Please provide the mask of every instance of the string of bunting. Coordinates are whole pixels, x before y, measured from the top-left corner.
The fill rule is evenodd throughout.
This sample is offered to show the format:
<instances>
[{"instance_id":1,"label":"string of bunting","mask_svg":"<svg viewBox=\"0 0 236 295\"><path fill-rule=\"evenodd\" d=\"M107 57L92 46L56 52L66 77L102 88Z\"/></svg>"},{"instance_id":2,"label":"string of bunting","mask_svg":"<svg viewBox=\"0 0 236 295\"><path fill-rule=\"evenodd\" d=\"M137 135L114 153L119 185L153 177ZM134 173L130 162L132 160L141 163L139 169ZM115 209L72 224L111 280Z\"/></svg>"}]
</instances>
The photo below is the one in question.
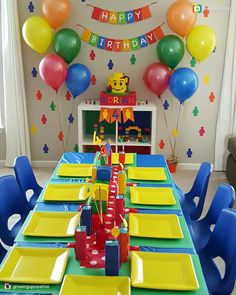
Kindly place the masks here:
<instances>
[{"instance_id":1,"label":"string of bunting","mask_svg":"<svg viewBox=\"0 0 236 295\"><path fill-rule=\"evenodd\" d=\"M118 11L120 12L106 10L92 5L90 4L86 4L94 9L93 10L91 17L92 19L105 23L113 24L115 25L132 24L136 22L142 21L146 19L151 18L151 14L150 7L152 5L157 4L157 2L154 2L148 5L137 9L126 11Z\"/></svg>"},{"instance_id":2,"label":"string of bunting","mask_svg":"<svg viewBox=\"0 0 236 295\"><path fill-rule=\"evenodd\" d=\"M127 108L102 108L100 109L100 113L99 122L106 121L109 123L113 123L113 122L117 121L120 123L122 122L122 118L121 113L121 111L123 115L123 119L124 123L128 121L129 120L133 122L134 122L134 117L133 108L129 108L131 107Z\"/></svg>"},{"instance_id":3,"label":"string of bunting","mask_svg":"<svg viewBox=\"0 0 236 295\"><path fill-rule=\"evenodd\" d=\"M81 39L85 42L86 42L92 46L110 51L117 51L115 52L125 51L138 50L136 49L144 48L156 42L164 37L164 35L163 31L161 27L164 23L162 23L162 24L155 28L153 30L134 38L122 40L120 39L113 39L101 36L97 34L92 32L81 25L77 23L77 26L82 27L84 30L82 34Z\"/></svg>"}]
</instances>

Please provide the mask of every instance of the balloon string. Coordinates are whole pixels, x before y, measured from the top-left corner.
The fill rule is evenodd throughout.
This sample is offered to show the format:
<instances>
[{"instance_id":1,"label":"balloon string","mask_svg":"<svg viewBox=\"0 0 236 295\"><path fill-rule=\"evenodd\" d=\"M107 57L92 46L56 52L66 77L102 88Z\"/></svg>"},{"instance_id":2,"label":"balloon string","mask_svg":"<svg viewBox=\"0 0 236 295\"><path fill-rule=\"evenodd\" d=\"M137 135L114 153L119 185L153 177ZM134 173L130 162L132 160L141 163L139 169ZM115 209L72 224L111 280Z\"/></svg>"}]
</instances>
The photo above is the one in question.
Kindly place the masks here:
<instances>
[{"instance_id":1,"label":"balloon string","mask_svg":"<svg viewBox=\"0 0 236 295\"><path fill-rule=\"evenodd\" d=\"M95 6L90 4L86 4L86 6L92 7L95 8Z\"/></svg>"},{"instance_id":2,"label":"balloon string","mask_svg":"<svg viewBox=\"0 0 236 295\"><path fill-rule=\"evenodd\" d=\"M79 24L76 25L84 29L85 30L87 30L85 27Z\"/></svg>"},{"instance_id":3,"label":"balloon string","mask_svg":"<svg viewBox=\"0 0 236 295\"><path fill-rule=\"evenodd\" d=\"M161 22L161 25L158 26L161 27L165 24L165 20L162 24Z\"/></svg>"},{"instance_id":4,"label":"balloon string","mask_svg":"<svg viewBox=\"0 0 236 295\"><path fill-rule=\"evenodd\" d=\"M66 141L66 145L68 148L69 137L71 128L71 124L69 121L68 125L67 136ZM73 98L72 106L71 108L71 112L70 115L71 113L73 117L74 109L75 98Z\"/></svg>"},{"instance_id":5,"label":"balloon string","mask_svg":"<svg viewBox=\"0 0 236 295\"><path fill-rule=\"evenodd\" d=\"M167 130L168 137L172 153L173 155L174 153L174 151L173 146L171 141L171 137L170 137L168 124L166 114L164 109L163 108L163 101L162 97L160 97L162 106L163 113L166 126Z\"/></svg>"},{"instance_id":6,"label":"balloon string","mask_svg":"<svg viewBox=\"0 0 236 295\"><path fill-rule=\"evenodd\" d=\"M157 1L155 1L153 2L146 6L150 6L158 3L157 2ZM95 8L96 6L90 4L86 4L86 6L87 6ZM140 9L141 9L141 8L140 7Z\"/></svg>"},{"instance_id":7,"label":"balloon string","mask_svg":"<svg viewBox=\"0 0 236 295\"><path fill-rule=\"evenodd\" d=\"M87 30L87 28L80 24L76 24L77 26L83 28L85 30ZM165 21L158 26L159 28L163 26L165 23Z\"/></svg>"},{"instance_id":8,"label":"balloon string","mask_svg":"<svg viewBox=\"0 0 236 295\"><path fill-rule=\"evenodd\" d=\"M180 102L179 107L178 114L176 126L176 131L177 133L174 140L174 147L173 156L175 153L176 145L177 141L176 140L178 133L179 123L180 119L181 105L182 105Z\"/></svg>"},{"instance_id":9,"label":"balloon string","mask_svg":"<svg viewBox=\"0 0 236 295\"><path fill-rule=\"evenodd\" d=\"M56 93L56 97L58 106L58 115L60 127L60 130L62 133L63 134L62 123L62 114L61 105L58 94L58 90ZM66 150L65 149L64 136L63 136L62 141L63 147L63 151L65 152Z\"/></svg>"}]
</instances>

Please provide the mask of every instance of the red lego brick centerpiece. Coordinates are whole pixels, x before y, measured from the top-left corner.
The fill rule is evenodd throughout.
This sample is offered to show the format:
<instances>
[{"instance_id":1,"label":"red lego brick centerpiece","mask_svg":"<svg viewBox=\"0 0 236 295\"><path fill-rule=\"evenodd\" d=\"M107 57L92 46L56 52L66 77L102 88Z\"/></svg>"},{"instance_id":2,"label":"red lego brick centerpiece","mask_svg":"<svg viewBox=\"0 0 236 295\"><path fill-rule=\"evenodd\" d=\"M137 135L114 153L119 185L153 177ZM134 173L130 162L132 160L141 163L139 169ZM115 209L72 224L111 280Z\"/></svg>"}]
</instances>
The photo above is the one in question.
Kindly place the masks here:
<instances>
[{"instance_id":1,"label":"red lego brick centerpiece","mask_svg":"<svg viewBox=\"0 0 236 295\"><path fill-rule=\"evenodd\" d=\"M112 150L109 140L105 145L100 147L100 152L97 158L97 165L93 166L91 183L86 192L87 196L87 200L85 204L80 205L79 210L81 213L80 223L76 229L75 234L75 242L68 244L68 247L75 249L75 258L80 261L80 267L91 268L104 268L106 276L118 276L121 263L128 261L130 248L128 225L125 219L125 201L126 183L125 160L125 151L120 152L118 156L118 165L112 167Z\"/></svg>"}]
</instances>

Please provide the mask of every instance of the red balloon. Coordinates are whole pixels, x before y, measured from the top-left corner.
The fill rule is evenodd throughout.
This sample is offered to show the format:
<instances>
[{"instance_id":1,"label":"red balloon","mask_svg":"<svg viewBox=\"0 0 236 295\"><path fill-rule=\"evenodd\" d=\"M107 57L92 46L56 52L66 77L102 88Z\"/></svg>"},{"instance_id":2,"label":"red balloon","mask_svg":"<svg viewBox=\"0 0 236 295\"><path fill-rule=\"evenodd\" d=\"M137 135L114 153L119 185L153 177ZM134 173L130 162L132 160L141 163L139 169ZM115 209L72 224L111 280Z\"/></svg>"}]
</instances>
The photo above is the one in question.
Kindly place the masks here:
<instances>
[{"instance_id":1,"label":"red balloon","mask_svg":"<svg viewBox=\"0 0 236 295\"><path fill-rule=\"evenodd\" d=\"M39 70L41 78L52 88L57 92L65 80L67 75L67 65L62 58L54 54L49 54L42 59L39 65Z\"/></svg>"},{"instance_id":2,"label":"red balloon","mask_svg":"<svg viewBox=\"0 0 236 295\"><path fill-rule=\"evenodd\" d=\"M171 71L166 65L159 63L154 63L150 65L149 65L144 74L144 81L147 87L154 93L160 97L166 90L168 88L171 75Z\"/></svg>"}]
</instances>

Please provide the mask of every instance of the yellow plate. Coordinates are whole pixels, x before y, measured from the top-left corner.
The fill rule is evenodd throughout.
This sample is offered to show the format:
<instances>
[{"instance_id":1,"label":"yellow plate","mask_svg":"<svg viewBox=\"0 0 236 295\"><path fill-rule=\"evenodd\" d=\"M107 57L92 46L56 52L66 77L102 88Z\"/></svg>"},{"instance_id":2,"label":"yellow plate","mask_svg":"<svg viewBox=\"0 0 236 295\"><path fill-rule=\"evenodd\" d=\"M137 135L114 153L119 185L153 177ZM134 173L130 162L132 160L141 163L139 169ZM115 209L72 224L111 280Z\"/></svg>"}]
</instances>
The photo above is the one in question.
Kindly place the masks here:
<instances>
[{"instance_id":1,"label":"yellow plate","mask_svg":"<svg viewBox=\"0 0 236 295\"><path fill-rule=\"evenodd\" d=\"M69 177L91 177L92 175L92 169L93 165L91 164L74 164L62 163L59 167L57 174L58 176Z\"/></svg>"},{"instance_id":2,"label":"yellow plate","mask_svg":"<svg viewBox=\"0 0 236 295\"><path fill-rule=\"evenodd\" d=\"M134 160L133 153L126 153L125 156L125 164L130 165L128 164L133 164L134 162ZM119 153L112 153L112 163L113 165L117 165L119 161Z\"/></svg>"},{"instance_id":3,"label":"yellow plate","mask_svg":"<svg viewBox=\"0 0 236 295\"><path fill-rule=\"evenodd\" d=\"M137 204L154 205L172 205L176 204L176 201L173 192L171 188L161 187L150 187L152 188L146 187L131 187L130 190L130 195L131 203Z\"/></svg>"},{"instance_id":4,"label":"yellow plate","mask_svg":"<svg viewBox=\"0 0 236 295\"><path fill-rule=\"evenodd\" d=\"M13 247L10 252L8 256L2 266L0 270L0 281L7 282L34 284L59 284L62 280L67 263L69 255L70 249L46 248L33 248Z\"/></svg>"},{"instance_id":5,"label":"yellow plate","mask_svg":"<svg viewBox=\"0 0 236 295\"><path fill-rule=\"evenodd\" d=\"M199 286L195 272L194 267L192 260L191 255L187 254L167 253L134 252L132 250L131 255L131 287L144 288L156 289L169 290L181 290L185 291L190 290L195 290L199 289Z\"/></svg>"},{"instance_id":6,"label":"yellow plate","mask_svg":"<svg viewBox=\"0 0 236 295\"><path fill-rule=\"evenodd\" d=\"M48 183L46 187L43 197L44 202L45 201L82 201L86 200L87 196L86 193L86 185L84 184L65 184L59 183L61 184L53 183Z\"/></svg>"},{"instance_id":7,"label":"yellow plate","mask_svg":"<svg viewBox=\"0 0 236 295\"><path fill-rule=\"evenodd\" d=\"M85 294L88 295L131 295L130 288L130 278L121 276L117 277L99 276L88 276L70 275L66 275L64 278L61 289L59 295Z\"/></svg>"},{"instance_id":8,"label":"yellow plate","mask_svg":"<svg viewBox=\"0 0 236 295\"><path fill-rule=\"evenodd\" d=\"M26 236L53 237L65 237L74 236L75 230L78 225L80 217L80 213L72 212L32 212L30 219L23 232L23 234Z\"/></svg>"},{"instance_id":9,"label":"yellow plate","mask_svg":"<svg viewBox=\"0 0 236 295\"><path fill-rule=\"evenodd\" d=\"M167 180L167 179L164 168L158 168L140 167L128 167L128 177L129 179L140 180L146 180L159 181L163 181Z\"/></svg>"},{"instance_id":10,"label":"yellow plate","mask_svg":"<svg viewBox=\"0 0 236 295\"><path fill-rule=\"evenodd\" d=\"M153 238L176 239L183 238L183 235L178 216L174 214L140 214L130 213L129 216L129 231L131 236L146 237Z\"/></svg>"}]
</instances>

